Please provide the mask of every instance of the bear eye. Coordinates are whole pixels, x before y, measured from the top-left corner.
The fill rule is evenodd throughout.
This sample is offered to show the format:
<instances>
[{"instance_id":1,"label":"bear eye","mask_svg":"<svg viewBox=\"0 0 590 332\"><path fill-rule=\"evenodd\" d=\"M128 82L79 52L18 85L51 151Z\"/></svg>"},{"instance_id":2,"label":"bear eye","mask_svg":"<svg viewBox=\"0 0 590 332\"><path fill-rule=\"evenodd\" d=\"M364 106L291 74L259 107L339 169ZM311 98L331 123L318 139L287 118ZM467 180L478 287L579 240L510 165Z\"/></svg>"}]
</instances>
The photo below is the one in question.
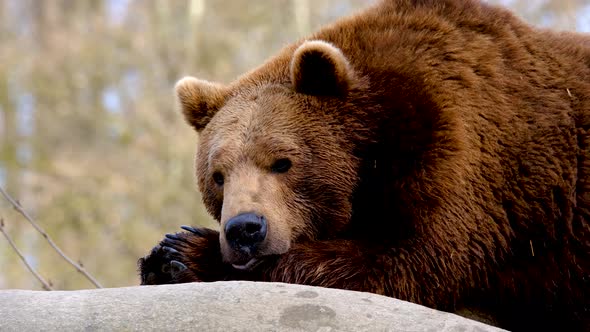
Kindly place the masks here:
<instances>
[{"instance_id":1,"label":"bear eye","mask_svg":"<svg viewBox=\"0 0 590 332\"><path fill-rule=\"evenodd\" d=\"M214 172L212 176L214 181L217 185L222 186L224 183L224 177L222 173L220 172Z\"/></svg>"},{"instance_id":2,"label":"bear eye","mask_svg":"<svg viewBox=\"0 0 590 332\"><path fill-rule=\"evenodd\" d=\"M290 160L286 158L282 158L284 159L278 159L271 167L271 171L274 173L284 173L288 171L291 168L292 164Z\"/></svg>"}]
</instances>

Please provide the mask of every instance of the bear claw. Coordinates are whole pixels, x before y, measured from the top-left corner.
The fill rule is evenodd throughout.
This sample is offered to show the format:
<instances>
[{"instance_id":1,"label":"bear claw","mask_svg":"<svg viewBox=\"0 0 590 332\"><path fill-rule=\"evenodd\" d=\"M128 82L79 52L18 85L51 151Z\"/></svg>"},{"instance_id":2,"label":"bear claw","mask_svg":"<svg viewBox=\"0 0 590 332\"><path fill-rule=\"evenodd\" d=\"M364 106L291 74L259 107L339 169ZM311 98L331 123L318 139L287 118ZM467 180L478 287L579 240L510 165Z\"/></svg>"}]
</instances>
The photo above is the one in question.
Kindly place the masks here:
<instances>
[{"instance_id":1,"label":"bear claw","mask_svg":"<svg viewBox=\"0 0 590 332\"><path fill-rule=\"evenodd\" d=\"M193 226L182 225L181 228L182 229L190 232L200 236L204 236L204 232L199 229L192 227Z\"/></svg>"},{"instance_id":2,"label":"bear claw","mask_svg":"<svg viewBox=\"0 0 590 332\"><path fill-rule=\"evenodd\" d=\"M173 260L171 261L170 262L170 273L173 275L175 275L187 269L187 266L179 261Z\"/></svg>"},{"instance_id":3,"label":"bear claw","mask_svg":"<svg viewBox=\"0 0 590 332\"><path fill-rule=\"evenodd\" d=\"M164 246L163 245L162 250L163 250L167 252L176 254L179 253L178 250L175 249L170 247Z\"/></svg>"},{"instance_id":4,"label":"bear claw","mask_svg":"<svg viewBox=\"0 0 590 332\"><path fill-rule=\"evenodd\" d=\"M169 274L172 278L176 277L177 274L187 269L187 266L179 261L173 259L168 262L161 265L161 272L165 274ZM179 253L176 249L168 247L162 246L162 250L167 252L170 253Z\"/></svg>"},{"instance_id":5,"label":"bear claw","mask_svg":"<svg viewBox=\"0 0 590 332\"><path fill-rule=\"evenodd\" d=\"M175 234L168 233L164 235L166 236L165 237L169 239L177 240L181 240L182 239Z\"/></svg>"},{"instance_id":6,"label":"bear claw","mask_svg":"<svg viewBox=\"0 0 590 332\"><path fill-rule=\"evenodd\" d=\"M165 246L173 247L174 246L181 246L187 244L187 240L186 239L175 234L166 234L164 240L163 238L162 244Z\"/></svg>"}]
</instances>

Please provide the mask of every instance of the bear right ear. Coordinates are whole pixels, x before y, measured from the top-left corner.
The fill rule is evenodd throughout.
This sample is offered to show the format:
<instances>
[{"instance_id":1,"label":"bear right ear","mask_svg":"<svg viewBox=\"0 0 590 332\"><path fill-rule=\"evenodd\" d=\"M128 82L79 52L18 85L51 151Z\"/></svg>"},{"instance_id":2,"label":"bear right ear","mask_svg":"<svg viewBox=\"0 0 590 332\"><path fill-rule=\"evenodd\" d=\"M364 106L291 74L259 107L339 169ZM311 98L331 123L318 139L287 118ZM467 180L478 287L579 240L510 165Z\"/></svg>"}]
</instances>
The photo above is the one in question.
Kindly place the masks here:
<instances>
[{"instance_id":1,"label":"bear right ear","mask_svg":"<svg viewBox=\"0 0 590 332\"><path fill-rule=\"evenodd\" d=\"M296 49L292 58L290 67L291 81L297 92L312 95L335 96L344 95L349 91L353 77L353 72L346 57L339 48L327 42L319 40L314 40L305 42Z\"/></svg>"},{"instance_id":2,"label":"bear right ear","mask_svg":"<svg viewBox=\"0 0 590 332\"><path fill-rule=\"evenodd\" d=\"M178 102L186 121L199 132L206 126L225 101L226 91L225 87L219 84L191 77L184 77L176 83L175 90Z\"/></svg>"}]
</instances>

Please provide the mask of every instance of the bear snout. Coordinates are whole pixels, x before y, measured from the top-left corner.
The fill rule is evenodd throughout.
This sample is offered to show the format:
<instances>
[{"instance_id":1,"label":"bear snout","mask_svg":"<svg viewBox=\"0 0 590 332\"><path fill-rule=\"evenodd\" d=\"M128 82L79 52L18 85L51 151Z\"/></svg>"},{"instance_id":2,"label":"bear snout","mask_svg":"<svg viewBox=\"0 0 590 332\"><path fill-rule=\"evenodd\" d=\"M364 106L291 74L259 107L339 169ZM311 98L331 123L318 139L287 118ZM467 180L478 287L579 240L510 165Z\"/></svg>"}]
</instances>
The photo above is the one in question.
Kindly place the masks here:
<instances>
[{"instance_id":1,"label":"bear snout","mask_svg":"<svg viewBox=\"0 0 590 332\"><path fill-rule=\"evenodd\" d=\"M253 256L262 242L266 239L267 231L267 226L266 217L252 213L242 213L230 219L226 224L224 229L226 241L230 248L243 257L249 259Z\"/></svg>"}]
</instances>

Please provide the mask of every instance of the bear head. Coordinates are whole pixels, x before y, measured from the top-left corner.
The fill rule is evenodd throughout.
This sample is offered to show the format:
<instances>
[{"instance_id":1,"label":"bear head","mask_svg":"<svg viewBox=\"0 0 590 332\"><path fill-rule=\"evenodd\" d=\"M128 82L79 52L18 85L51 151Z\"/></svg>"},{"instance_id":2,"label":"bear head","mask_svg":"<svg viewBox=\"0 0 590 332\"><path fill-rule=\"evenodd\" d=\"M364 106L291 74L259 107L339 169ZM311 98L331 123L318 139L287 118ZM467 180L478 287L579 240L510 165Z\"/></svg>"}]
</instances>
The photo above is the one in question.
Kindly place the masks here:
<instances>
[{"instance_id":1,"label":"bear head","mask_svg":"<svg viewBox=\"0 0 590 332\"><path fill-rule=\"evenodd\" d=\"M263 69L270 77L253 79L246 76L232 85L223 85L189 77L182 78L176 85L177 100L187 121L199 134L199 143L196 161L198 184L208 211L221 223L220 241L223 259L237 268L251 269L266 256L282 254L296 241L331 237L347 228L352 214L352 196L358 181L359 158L355 153L361 138L350 138L355 135L362 136L366 129L357 115L367 111L362 79L358 78L340 49L325 41L307 41L290 50L284 60L270 65L275 70Z\"/></svg>"}]
</instances>

